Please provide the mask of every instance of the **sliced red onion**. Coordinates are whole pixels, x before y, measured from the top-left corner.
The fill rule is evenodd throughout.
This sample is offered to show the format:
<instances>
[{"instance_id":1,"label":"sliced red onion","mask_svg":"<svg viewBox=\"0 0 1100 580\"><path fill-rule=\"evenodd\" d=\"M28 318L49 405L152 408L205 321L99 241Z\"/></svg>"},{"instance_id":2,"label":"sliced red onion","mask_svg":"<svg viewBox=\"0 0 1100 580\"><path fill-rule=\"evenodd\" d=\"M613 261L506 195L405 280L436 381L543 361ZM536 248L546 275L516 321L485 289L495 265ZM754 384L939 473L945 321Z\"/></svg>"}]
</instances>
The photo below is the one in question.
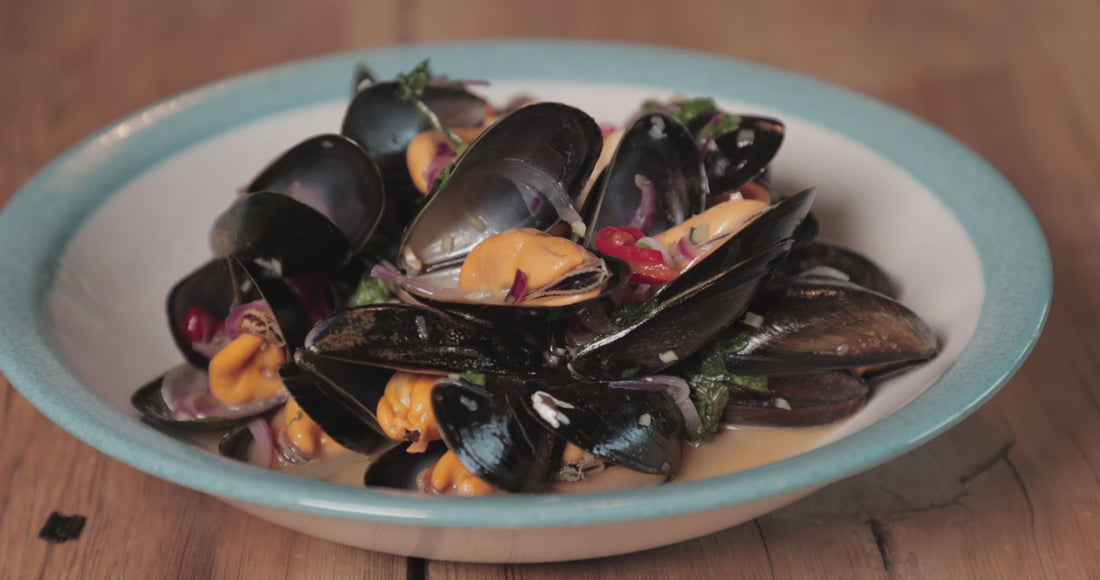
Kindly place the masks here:
<instances>
[{"instance_id":1,"label":"sliced red onion","mask_svg":"<svg viewBox=\"0 0 1100 580\"><path fill-rule=\"evenodd\" d=\"M611 388L622 388L644 390L665 390L672 396L684 419L686 431L690 433L697 431L701 423L696 407L690 398L690 387L685 379L669 375L653 375L636 379L624 381L618 381L610 383Z\"/></svg>"},{"instance_id":2,"label":"sliced red onion","mask_svg":"<svg viewBox=\"0 0 1100 580\"><path fill-rule=\"evenodd\" d=\"M456 159L457 155L453 148L447 143L440 143L437 147L432 161L425 167L424 172L425 181L430 189L441 172Z\"/></svg>"},{"instance_id":3,"label":"sliced red onion","mask_svg":"<svg viewBox=\"0 0 1100 580\"><path fill-rule=\"evenodd\" d=\"M273 466L274 456L275 456L274 441L271 429L267 422L263 417L252 419L246 426L253 436L253 452L252 457L257 465L269 469Z\"/></svg>"},{"instance_id":4,"label":"sliced red onion","mask_svg":"<svg viewBox=\"0 0 1100 580\"><path fill-rule=\"evenodd\" d=\"M177 419L195 419L202 418L212 405L207 373L189 365L179 365L166 372L161 382L161 394L168 408Z\"/></svg>"},{"instance_id":5,"label":"sliced red onion","mask_svg":"<svg viewBox=\"0 0 1100 580\"><path fill-rule=\"evenodd\" d=\"M639 189L641 193L639 204L629 225L644 231L649 225L656 210L656 205L657 193L655 185L646 177L637 173L634 177L635 184Z\"/></svg>"},{"instance_id":6,"label":"sliced red onion","mask_svg":"<svg viewBox=\"0 0 1100 580\"><path fill-rule=\"evenodd\" d=\"M611 134L618 130L618 127L613 124L604 122L598 124L601 132L601 136L605 139Z\"/></svg>"},{"instance_id":7,"label":"sliced red onion","mask_svg":"<svg viewBox=\"0 0 1100 580\"><path fill-rule=\"evenodd\" d=\"M244 314L250 310L254 311L259 310L267 313L271 312L269 307L265 301L261 300L254 301L242 304L233 309L226 318L224 328L230 339L234 340L239 337L242 331L241 324Z\"/></svg>"},{"instance_id":8,"label":"sliced red onion","mask_svg":"<svg viewBox=\"0 0 1100 580\"><path fill-rule=\"evenodd\" d=\"M678 242L677 247L681 255L688 261L690 261L702 254L701 248L690 240L690 234L689 234L682 237Z\"/></svg>"},{"instance_id":9,"label":"sliced red onion","mask_svg":"<svg viewBox=\"0 0 1100 580\"><path fill-rule=\"evenodd\" d=\"M527 289L528 281L528 276L521 270L517 269L512 285L505 298L505 304L518 304L521 300Z\"/></svg>"}]
</instances>

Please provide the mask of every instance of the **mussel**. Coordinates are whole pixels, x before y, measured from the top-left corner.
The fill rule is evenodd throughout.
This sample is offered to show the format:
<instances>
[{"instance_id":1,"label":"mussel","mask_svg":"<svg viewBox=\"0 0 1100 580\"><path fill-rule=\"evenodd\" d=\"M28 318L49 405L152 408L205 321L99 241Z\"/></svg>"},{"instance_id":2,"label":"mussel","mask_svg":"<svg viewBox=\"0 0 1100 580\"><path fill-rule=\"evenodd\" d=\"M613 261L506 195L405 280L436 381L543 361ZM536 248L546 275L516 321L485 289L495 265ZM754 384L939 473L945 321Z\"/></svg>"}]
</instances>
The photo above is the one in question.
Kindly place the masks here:
<instances>
[{"instance_id":1,"label":"mussel","mask_svg":"<svg viewBox=\"0 0 1100 580\"><path fill-rule=\"evenodd\" d=\"M137 390L131 398L132 405L148 421L183 428L209 429L241 421L266 412L282 404L288 398L285 389L275 381L265 390L271 394L258 400L225 401L212 394L208 369L215 351L219 351L243 334L255 337L254 352L282 351L275 355L251 354L246 356L288 359L294 348L301 344L309 324L308 315L297 296L279 277L259 264L230 257L206 265L187 278L170 293L168 304L170 324L183 354L198 365L187 364L178 366ZM204 325L222 324L224 328L213 332L201 342L193 342L185 327L194 310L211 304L220 306ZM274 373L278 362L260 361L254 372ZM227 363L226 372L233 372L232 363Z\"/></svg>"}]
</instances>

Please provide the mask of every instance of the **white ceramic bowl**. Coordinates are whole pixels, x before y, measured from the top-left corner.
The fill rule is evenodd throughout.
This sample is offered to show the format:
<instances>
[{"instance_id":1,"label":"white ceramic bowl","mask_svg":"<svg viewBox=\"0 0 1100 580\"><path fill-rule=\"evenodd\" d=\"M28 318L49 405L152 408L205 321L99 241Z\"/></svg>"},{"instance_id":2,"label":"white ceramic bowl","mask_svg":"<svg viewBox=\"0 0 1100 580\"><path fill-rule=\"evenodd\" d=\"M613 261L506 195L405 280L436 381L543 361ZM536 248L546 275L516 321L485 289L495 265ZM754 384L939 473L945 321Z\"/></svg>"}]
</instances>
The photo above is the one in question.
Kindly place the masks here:
<instances>
[{"instance_id":1,"label":"white ceramic bowl","mask_svg":"<svg viewBox=\"0 0 1100 580\"><path fill-rule=\"evenodd\" d=\"M1001 387L1031 349L1045 319L1051 284L1049 256L1038 224L1009 184L975 154L929 125L869 98L789 73L720 58L639 46L550 42L509 42L411 47L328 58L263 71L198 89L145 109L78 144L36 175L0 215L0 368L27 399L54 421L92 446L153 475L214 495L263 518L319 537L376 550L431 558L474 561L549 561L602 556L664 545L736 525L909 450L961 420ZM235 190L278 153L312 134L337 131L348 99L355 62L364 61L385 77L429 57L437 72L492 81L485 93L497 101L521 91L579 106L601 121L622 122L640 100L679 93L716 97L727 110L773 114L788 124L787 138L772 170L777 185L790 191L817 186L816 210L825 237L862 251L887 268L903 288L902 300L926 319L943 342L940 357L880 387L868 405L811 452L741 473L654 488L586 496L523 496L480 498L430 498L310 481L227 461L184 444L141 423L127 401L133 389L180 360L165 326L162 307L168 287L208 258L207 233L213 218L232 200Z\"/></svg>"}]
</instances>

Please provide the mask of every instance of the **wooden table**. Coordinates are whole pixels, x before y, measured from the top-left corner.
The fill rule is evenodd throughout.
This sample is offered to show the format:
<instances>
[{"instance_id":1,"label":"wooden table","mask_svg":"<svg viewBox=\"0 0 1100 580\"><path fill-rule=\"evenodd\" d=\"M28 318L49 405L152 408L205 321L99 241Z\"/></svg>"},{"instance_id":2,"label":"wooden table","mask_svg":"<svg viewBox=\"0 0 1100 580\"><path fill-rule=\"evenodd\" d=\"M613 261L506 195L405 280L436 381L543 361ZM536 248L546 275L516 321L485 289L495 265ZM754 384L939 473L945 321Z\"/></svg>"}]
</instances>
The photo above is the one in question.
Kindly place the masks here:
<instances>
[{"instance_id":1,"label":"wooden table","mask_svg":"<svg viewBox=\"0 0 1100 580\"><path fill-rule=\"evenodd\" d=\"M0 206L40 167L83 136L133 110L193 86L259 67L335 51L412 42L500 36L555 36L650 42L708 51L785 67L863 91L924 117L967 143L1006 175L1032 206L1048 236L1055 264L1055 297L1046 333L1027 364L993 401L945 435L900 459L825 489L787 508L724 532L650 552L586 562L535 566L471 565L422 561L361 551L299 535L233 510L213 498L155 479L101 454L52 425L0 378L0 473L0 571L21 577L320 577L545 578L591 574L696 578L715 577L1100 578L1100 322L1100 192L1100 32L1100 3L1073 0L1055 3L1020 0L928 0L916 2L774 0L768 3L619 1L599 3L576 0L530 3L509 0L469 0L459 3L323 0L308 4L282 0L159 2L131 0L0 2ZM88 515L87 527L78 541L51 546L36 535L52 510Z\"/></svg>"}]
</instances>

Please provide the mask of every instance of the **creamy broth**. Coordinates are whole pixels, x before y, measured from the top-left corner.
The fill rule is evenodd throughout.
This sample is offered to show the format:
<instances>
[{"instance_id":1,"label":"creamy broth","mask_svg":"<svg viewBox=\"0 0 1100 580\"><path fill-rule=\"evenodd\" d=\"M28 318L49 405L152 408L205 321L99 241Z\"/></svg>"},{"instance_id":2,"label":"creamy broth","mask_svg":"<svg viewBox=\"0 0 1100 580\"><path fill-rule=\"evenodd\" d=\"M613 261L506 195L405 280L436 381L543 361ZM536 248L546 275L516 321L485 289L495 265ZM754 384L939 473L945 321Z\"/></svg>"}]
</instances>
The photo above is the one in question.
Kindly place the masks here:
<instances>
[{"instance_id":1,"label":"creamy broth","mask_svg":"<svg viewBox=\"0 0 1100 580\"><path fill-rule=\"evenodd\" d=\"M818 447L844 423L842 421L822 426L794 428L731 427L719 432L711 442L700 446L685 445L683 466L673 483L699 480L742 471L792 457ZM324 462L313 461L303 466L281 462L274 468L289 474L361 488L370 457L349 452L340 456L327 458ZM661 485L663 477L633 471L616 465L594 474L579 482L557 483L550 487L549 493L572 494L597 493ZM188 434L187 439L210 452L217 453L219 437L214 434Z\"/></svg>"}]
</instances>

